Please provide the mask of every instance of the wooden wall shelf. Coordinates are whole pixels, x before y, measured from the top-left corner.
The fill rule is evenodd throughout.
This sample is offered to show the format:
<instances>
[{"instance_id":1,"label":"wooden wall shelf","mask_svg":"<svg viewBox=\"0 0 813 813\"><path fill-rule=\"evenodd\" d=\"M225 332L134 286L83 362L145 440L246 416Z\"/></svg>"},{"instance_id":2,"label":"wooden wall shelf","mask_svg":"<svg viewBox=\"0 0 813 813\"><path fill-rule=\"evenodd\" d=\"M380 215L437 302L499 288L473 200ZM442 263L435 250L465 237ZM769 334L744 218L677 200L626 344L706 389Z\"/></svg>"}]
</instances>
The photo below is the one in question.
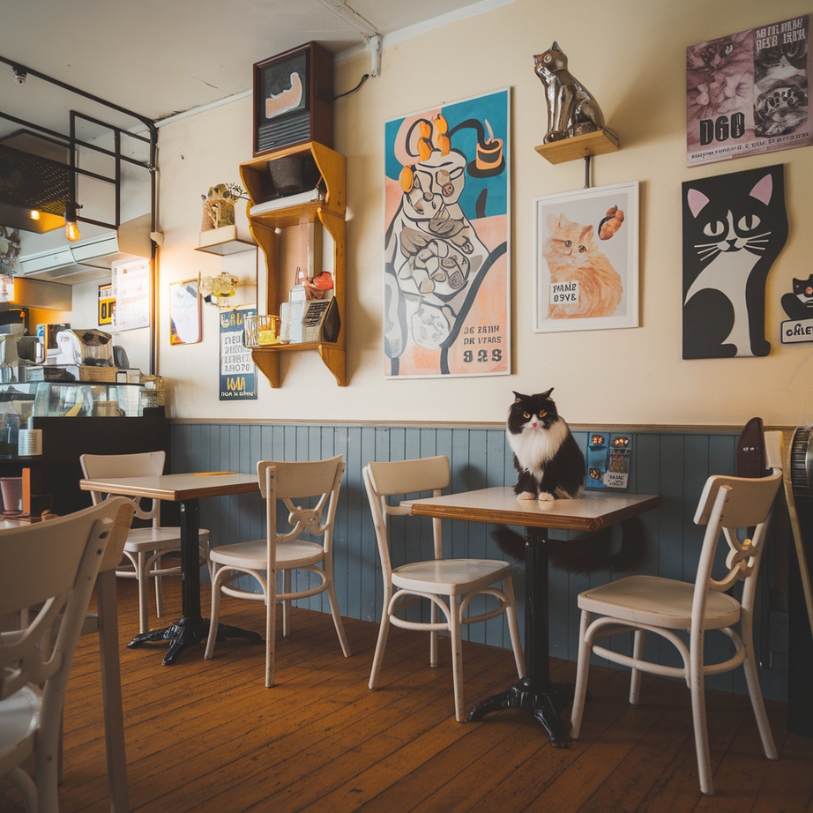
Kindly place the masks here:
<instances>
[{"instance_id":1,"label":"wooden wall shelf","mask_svg":"<svg viewBox=\"0 0 813 813\"><path fill-rule=\"evenodd\" d=\"M241 178L249 196L248 217L251 234L266 257L267 275L265 313L280 315L280 304L288 300L290 287L294 287L298 268L313 278L326 269L332 273L340 326L336 342L307 342L273 345L252 349L252 359L274 388L281 386L280 354L301 351L316 351L341 387L346 385L345 340L346 201L345 192L346 161L345 157L316 141L261 156L240 166ZM320 194L315 200L302 201L298 194L291 194L292 205L285 205L285 198L277 197L268 164L281 162L286 166L294 163L303 162L305 169L315 166ZM271 200L282 205L269 211L252 214L252 208Z\"/></svg>"},{"instance_id":2,"label":"wooden wall shelf","mask_svg":"<svg viewBox=\"0 0 813 813\"><path fill-rule=\"evenodd\" d=\"M606 130L599 130L594 132L544 144L535 147L536 151L551 163L556 164L596 155L617 151L619 147L618 137Z\"/></svg>"}]
</instances>

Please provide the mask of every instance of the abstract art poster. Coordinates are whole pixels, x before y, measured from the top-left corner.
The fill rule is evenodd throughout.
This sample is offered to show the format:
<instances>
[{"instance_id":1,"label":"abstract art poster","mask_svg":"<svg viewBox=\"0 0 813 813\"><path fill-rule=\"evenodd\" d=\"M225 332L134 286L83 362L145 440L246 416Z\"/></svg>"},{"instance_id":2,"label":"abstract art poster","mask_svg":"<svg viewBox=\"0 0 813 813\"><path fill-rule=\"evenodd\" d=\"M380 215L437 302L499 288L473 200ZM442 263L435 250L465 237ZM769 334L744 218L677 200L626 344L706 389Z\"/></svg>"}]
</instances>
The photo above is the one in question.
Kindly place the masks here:
<instances>
[{"instance_id":1,"label":"abstract art poster","mask_svg":"<svg viewBox=\"0 0 813 813\"><path fill-rule=\"evenodd\" d=\"M395 378L510 374L509 163L509 93L508 89L475 98L441 105L385 123L385 241L384 328L385 376Z\"/></svg>"}]
</instances>

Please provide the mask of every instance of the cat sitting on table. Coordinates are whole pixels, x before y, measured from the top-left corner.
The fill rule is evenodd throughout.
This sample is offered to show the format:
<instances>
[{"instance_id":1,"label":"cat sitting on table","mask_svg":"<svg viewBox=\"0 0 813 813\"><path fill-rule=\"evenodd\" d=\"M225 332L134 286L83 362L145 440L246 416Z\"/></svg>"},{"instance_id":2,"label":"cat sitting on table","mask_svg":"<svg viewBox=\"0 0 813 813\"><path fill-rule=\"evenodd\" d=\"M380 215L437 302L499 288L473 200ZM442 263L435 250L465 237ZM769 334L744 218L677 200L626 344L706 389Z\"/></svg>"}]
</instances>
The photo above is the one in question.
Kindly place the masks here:
<instances>
[{"instance_id":1,"label":"cat sitting on table","mask_svg":"<svg viewBox=\"0 0 813 813\"><path fill-rule=\"evenodd\" d=\"M554 401L550 397L553 387L546 392L529 395L514 392L515 399L510 408L507 423L507 438L514 455L514 464L519 476L514 490L519 500L538 500L543 502L558 499L576 498L581 495L584 483L585 463L584 457L566 423L559 415Z\"/></svg>"}]
</instances>

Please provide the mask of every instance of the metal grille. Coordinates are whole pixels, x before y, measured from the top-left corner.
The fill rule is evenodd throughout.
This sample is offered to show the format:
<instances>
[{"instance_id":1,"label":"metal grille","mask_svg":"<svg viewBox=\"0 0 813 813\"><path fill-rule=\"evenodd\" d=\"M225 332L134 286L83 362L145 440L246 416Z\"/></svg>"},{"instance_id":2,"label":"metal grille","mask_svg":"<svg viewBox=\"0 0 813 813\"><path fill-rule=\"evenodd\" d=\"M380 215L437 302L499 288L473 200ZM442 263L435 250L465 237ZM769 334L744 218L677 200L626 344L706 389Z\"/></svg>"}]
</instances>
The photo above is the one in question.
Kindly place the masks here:
<instances>
[{"instance_id":1,"label":"metal grille","mask_svg":"<svg viewBox=\"0 0 813 813\"><path fill-rule=\"evenodd\" d=\"M0 203L28 210L36 210L60 216L64 215L66 202L69 192L70 166L0 145Z\"/></svg>"}]
</instances>

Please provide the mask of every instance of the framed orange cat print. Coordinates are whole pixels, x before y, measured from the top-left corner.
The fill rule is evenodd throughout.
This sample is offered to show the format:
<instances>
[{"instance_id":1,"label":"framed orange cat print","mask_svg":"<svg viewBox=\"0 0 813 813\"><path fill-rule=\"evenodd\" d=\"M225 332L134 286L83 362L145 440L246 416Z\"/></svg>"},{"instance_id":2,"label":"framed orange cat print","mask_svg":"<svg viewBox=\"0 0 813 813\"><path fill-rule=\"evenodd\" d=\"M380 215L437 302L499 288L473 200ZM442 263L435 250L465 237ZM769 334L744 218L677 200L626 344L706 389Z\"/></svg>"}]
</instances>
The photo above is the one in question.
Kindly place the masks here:
<instances>
[{"instance_id":1,"label":"framed orange cat print","mask_svg":"<svg viewBox=\"0 0 813 813\"><path fill-rule=\"evenodd\" d=\"M638 327L639 323L638 249L638 182L591 188L534 199L535 270L534 311L534 332L555 332Z\"/></svg>"}]
</instances>

